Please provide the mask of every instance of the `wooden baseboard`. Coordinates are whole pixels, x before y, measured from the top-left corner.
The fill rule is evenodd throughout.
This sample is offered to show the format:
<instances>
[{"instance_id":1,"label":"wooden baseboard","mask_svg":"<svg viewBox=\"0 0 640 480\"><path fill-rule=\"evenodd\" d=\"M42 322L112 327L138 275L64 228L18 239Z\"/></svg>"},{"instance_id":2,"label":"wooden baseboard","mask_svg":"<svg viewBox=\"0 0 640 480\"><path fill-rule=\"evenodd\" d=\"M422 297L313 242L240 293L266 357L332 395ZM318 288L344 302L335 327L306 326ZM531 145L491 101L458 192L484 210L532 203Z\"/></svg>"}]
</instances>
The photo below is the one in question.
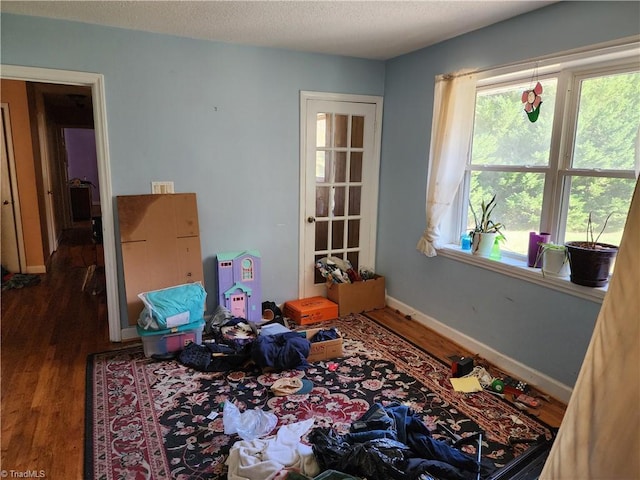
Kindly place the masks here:
<instances>
[{"instance_id":1,"label":"wooden baseboard","mask_svg":"<svg viewBox=\"0 0 640 480\"><path fill-rule=\"evenodd\" d=\"M122 328L121 331L121 341L127 341L139 338L139 336L137 332L136 326L128 326L130 327Z\"/></svg>"},{"instance_id":2,"label":"wooden baseboard","mask_svg":"<svg viewBox=\"0 0 640 480\"><path fill-rule=\"evenodd\" d=\"M31 266L27 266L25 270L26 270L25 273L28 274L42 274L46 273L46 266L44 265L35 265Z\"/></svg>"}]
</instances>

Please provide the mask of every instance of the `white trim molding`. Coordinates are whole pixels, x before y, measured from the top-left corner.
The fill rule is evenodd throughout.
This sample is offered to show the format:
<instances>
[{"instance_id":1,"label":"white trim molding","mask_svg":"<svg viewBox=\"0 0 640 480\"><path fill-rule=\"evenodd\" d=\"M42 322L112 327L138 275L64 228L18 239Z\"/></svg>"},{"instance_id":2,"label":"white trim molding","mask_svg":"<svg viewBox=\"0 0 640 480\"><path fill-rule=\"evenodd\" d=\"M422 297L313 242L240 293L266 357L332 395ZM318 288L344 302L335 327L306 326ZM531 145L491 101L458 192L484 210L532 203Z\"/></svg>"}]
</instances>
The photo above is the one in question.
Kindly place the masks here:
<instances>
[{"instance_id":1,"label":"white trim molding","mask_svg":"<svg viewBox=\"0 0 640 480\"><path fill-rule=\"evenodd\" d=\"M122 328L121 333L122 341L126 341L130 340L139 339L140 337L135 326L132 326L128 327Z\"/></svg>"},{"instance_id":2,"label":"white trim molding","mask_svg":"<svg viewBox=\"0 0 640 480\"><path fill-rule=\"evenodd\" d=\"M12 79L33 82L90 86L92 90L95 135L98 167L103 235L109 333L110 341L119 342L122 338L120 319L119 295L117 280L117 269L112 202L111 170L108 143L104 76L96 73L83 72L11 65L0 65L0 76L5 79Z\"/></svg>"},{"instance_id":3,"label":"white trim molding","mask_svg":"<svg viewBox=\"0 0 640 480\"><path fill-rule=\"evenodd\" d=\"M14 225L17 243L17 252L19 272L33 273L45 273L46 269L44 265L31 267L27 266L24 242L22 218L14 151L11 118L8 103L1 103L1 112L5 130L3 136L5 143L6 153L8 165L7 172L9 177L11 196L13 204L12 211L14 218Z\"/></svg>"},{"instance_id":4,"label":"white trim molding","mask_svg":"<svg viewBox=\"0 0 640 480\"><path fill-rule=\"evenodd\" d=\"M32 266L27 266L25 269L25 273L30 274L45 274L46 272L46 266L44 265L30 265Z\"/></svg>"},{"instance_id":5,"label":"white trim molding","mask_svg":"<svg viewBox=\"0 0 640 480\"><path fill-rule=\"evenodd\" d=\"M309 101L340 102L355 104L367 104L375 107L375 115L373 127L373 149L371 153L371 168L366 171L370 172L367 177L362 179L362 184L367 186L368 195L371 199L363 208L363 216L368 218L368 234L362 234L361 239L366 236L371 257L366 265L375 269L376 238L378 215L364 212L365 207L377 211L379 191L379 174L381 150L382 126L382 117L384 98L383 96L310 91L300 90L300 113L299 126L300 130L299 185L300 190L299 203L299 271L298 297L308 288L305 282L305 247L303 239L305 238L307 196L314 193L307 190L307 117Z\"/></svg>"}]
</instances>

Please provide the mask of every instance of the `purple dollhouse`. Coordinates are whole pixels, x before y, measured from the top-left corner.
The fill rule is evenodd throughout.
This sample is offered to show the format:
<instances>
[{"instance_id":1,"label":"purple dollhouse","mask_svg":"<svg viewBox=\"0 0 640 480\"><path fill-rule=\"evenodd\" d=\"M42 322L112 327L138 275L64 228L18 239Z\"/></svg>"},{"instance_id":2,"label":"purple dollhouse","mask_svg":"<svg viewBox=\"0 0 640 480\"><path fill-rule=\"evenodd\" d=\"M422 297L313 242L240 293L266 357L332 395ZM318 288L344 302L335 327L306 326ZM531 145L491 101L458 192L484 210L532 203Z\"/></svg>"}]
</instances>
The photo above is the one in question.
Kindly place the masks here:
<instances>
[{"instance_id":1,"label":"purple dollhouse","mask_svg":"<svg viewBox=\"0 0 640 480\"><path fill-rule=\"evenodd\" d=\"M247 250L240 252L219 253L217 257L219 305L223 306L230 311L233 316L256 322L262 321L261 281L261 260L259 252L254 250Z\"/></svg>"}]
</instances>

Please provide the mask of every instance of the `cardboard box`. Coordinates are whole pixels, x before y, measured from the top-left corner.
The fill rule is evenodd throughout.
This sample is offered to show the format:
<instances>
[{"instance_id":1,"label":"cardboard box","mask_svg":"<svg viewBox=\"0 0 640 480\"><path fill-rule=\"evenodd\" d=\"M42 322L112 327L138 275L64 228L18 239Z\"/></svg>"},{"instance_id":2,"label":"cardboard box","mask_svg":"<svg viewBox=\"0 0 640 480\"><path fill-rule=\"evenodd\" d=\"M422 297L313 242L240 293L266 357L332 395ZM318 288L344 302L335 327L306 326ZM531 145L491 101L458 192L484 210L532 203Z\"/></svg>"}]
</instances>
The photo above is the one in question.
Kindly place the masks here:
<instances>
[{"instance_id":1,"label":"cardboard box","mask_svg":"<svg viewBox=\"0 0 640 480\"><path fill-rule=\"evenodd\" d=\"M312 339L321 329L310 329L299 331L299 333L304 334L307 339L311 342L310 351L307 359L310 363L340 357L343 355L343 341L341 337L336 339L319 342L313 342Z\"/></svg>"},{"instance_id":2,"label":"cardboard box","mask_svg":"<svg viewBox=\"0 0 640 480\"><path fill-rule=\"evenodd\" d=\"M320 296L292 301L286 302L284 306L283 313L286 317L290 318L300 325L309 324L334 319L338 317L338 304Z\"/></svg>"},{"instance_id":3,"label":"cardboard box","mask_svg":"<svg viewBox=\"0 0 640 480\"><path fill-rule=\"evenodd\" d=\"M339 305L339 314L340 316L352 313L358 313L385 308L386 304L385 279L383 276L375 275L374 279L351 283L335 283L327 284L327 295L329 299L335 302Z\"/></svg>"}]
</instances>

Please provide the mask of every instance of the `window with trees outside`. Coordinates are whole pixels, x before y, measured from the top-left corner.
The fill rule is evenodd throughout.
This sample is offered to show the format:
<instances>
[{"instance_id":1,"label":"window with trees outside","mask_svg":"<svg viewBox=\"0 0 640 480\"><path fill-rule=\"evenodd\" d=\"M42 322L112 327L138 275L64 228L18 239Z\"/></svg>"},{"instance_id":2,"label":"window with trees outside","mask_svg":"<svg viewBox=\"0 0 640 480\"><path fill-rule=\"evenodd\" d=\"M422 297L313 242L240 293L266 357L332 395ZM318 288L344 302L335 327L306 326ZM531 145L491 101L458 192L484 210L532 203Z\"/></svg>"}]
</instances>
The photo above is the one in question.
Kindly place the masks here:
<instances>
[{"instance_id":1,"label":"window with trees outside","mask_svg":"<svg viewBox=\"0 0 640 480\"><path fill-rule=\"evenodd\" d=\"M616 245L620 243L640 164L640 65L636 57L596 63L582 60L579 66L558 65L538 70L530 68L525 72L480 79L477 86L472 143L463 185L459 192L458 226L450 233L469 231L475 225L470 203L477 211L482 201L488 202L495 194L496 206L491 218L505 225L500 250L502 256L525 261L530 231L550 233L552 241L559 244L573 240L586 240L588 218L592 217L596 233L607 223L599 241ZM532 123L523 109L522 96L524 91L533 89L538 81L543 87L538 119Z\"/></svg>"}]
</instances>

